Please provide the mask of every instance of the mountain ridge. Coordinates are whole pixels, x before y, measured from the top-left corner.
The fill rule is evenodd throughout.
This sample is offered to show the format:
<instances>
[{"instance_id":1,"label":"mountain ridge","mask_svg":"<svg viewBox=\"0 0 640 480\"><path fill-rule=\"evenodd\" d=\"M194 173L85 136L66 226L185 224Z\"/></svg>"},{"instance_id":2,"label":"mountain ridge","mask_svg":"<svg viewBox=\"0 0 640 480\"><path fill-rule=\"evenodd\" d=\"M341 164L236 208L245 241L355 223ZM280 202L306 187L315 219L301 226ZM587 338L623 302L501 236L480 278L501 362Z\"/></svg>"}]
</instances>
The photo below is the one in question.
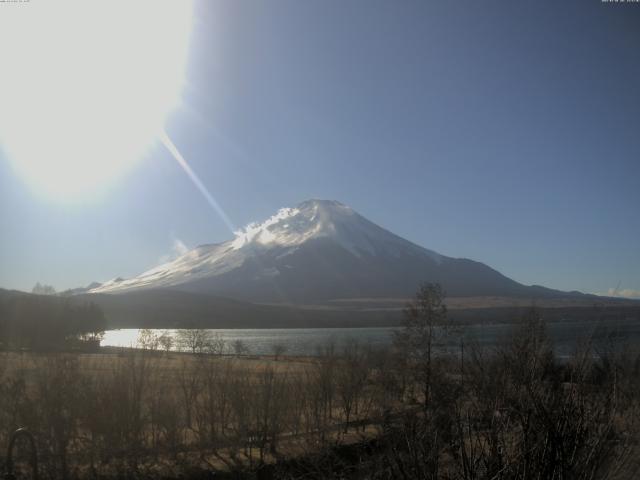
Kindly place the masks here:
<instances>
[{"instance_id":1,"label":"mountain ridge","mask_svg":"<svg viewBox=\"0 0 640 480\"><path fill-rule=\"evenodd\" d=\"M91 293L107 293L114 294L137 290L167 288L189 292L222 295L247 301L269 303L310 303L345 298L409 297L420 283L430 281L441 283L449 296L506 296L539 298L584 295L579 293L563 292L540 286L525 286L505 276L489 266L471 259L448 257L409 241L370 221L348 206L334 200L313 199L280 210L265 221L252 223L237 232L235 238L221 243L200 245L171 261L153 268L131 279L117 278L87 291Z\"/></svg>"}]
</instances>

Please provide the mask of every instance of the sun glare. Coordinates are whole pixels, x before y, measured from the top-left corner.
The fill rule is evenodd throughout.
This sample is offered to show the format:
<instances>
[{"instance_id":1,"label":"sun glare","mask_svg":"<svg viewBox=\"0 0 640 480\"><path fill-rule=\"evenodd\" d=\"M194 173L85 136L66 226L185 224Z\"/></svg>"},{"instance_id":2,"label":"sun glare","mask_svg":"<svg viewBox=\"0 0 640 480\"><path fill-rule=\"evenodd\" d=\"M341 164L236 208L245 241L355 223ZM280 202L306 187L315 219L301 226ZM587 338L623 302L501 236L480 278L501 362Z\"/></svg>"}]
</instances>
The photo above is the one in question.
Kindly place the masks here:
<instances>
[{"instance_id":1,"label":"sun glare","mask_svg":"<svg viewBox=\"0 0 640 480\"><path fill-rule=\"evenodd\" d=\"M108 185L140 159L162 129L166 116L178 103L183 82L192 18L192 3L184 0L88 1L55 0L8 4L0 16L0 58L3 66L0 81L0 146L17 171L35 191L60 200L85 198Z\"/></svg>"}]
</instances>

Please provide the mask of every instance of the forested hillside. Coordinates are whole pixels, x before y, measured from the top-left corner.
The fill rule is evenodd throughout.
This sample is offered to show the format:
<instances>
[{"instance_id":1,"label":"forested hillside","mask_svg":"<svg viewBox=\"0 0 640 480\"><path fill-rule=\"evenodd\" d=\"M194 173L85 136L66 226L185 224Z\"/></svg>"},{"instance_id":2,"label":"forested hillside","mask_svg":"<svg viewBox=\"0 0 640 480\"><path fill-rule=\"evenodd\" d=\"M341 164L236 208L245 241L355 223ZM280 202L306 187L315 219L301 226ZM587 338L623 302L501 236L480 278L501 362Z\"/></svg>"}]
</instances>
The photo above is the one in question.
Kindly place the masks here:
<instances>
[{"instance_id":1,"label":"forested hillside","mask_svg":"<svg viewBox=\"0 0 640 480\"><path fill-rule=\"evenodd\" d=\"M87 302L78 302L68 298L28 294L19 292L0 290L0 343L4 349L24 348L36 350L61 348L74 342L79 338L90 339L94 338L101 332L105 330L106 323L105 317L100 307L93 303Z\"/></svg>"}]
</instances>

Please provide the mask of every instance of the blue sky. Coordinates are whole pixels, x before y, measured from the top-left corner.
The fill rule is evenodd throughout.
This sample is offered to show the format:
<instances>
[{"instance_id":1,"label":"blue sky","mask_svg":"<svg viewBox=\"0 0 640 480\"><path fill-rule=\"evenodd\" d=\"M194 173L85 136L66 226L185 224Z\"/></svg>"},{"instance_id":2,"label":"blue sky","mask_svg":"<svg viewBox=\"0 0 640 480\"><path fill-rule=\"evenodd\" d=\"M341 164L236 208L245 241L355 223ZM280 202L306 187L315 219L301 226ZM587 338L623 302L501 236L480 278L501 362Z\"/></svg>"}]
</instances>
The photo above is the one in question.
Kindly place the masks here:
<instances>
[{"instance_id":1,"label":"blue sky","mask_svg":"<svg viewBox=\"0 0 640 480\"><path fill-rule=\"evenodd\" d=\"M599 293L620 285L620 290L640 290L640 4L605 4L597 0L524 2L494 1L263 1L230 1L197 2L182 105L165 122L168 134L236 226L268 217L281 207L292 206L308 198L335 199L346 203L369 219L414 242L447 255L480 260L522 283ZM94 199L62 204L33 193L0 151L0 287L29 290L38 281L63 289L140 273L171 253L174 244L194 245L228 240L232 233L159 142L136 166Z\"/></svg>"}]
</instances>

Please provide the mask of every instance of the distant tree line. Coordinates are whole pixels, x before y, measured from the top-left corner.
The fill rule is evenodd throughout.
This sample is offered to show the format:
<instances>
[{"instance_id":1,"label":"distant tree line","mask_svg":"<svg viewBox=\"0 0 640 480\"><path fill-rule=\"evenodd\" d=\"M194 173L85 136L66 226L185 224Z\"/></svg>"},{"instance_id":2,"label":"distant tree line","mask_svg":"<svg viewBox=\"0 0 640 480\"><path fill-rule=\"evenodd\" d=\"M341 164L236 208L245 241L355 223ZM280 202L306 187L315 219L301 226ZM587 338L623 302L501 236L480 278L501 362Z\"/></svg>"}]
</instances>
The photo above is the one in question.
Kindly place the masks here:
<instances>
[{"instance_id":1,"label":"distant tree line","mask_svg":"<svg viewBox=\"0 0 640 480\"><path fill-rule=\"evenodd\" d=\"M63 298L25 294L8 296L0 299L0 344L5 349L25 349L38 350L59 348L79 340L97 340L106 327L106 319L101 309L93 303L77 303L67 298Z\"/></svg>"},{"instance_id":2,"label":"distant tree line","mask_svg":"<svg viewBox=\"0 0 640 480\"><path fill-rule=\"evenodd\" d=\"M57 293L54 287L50 285L42 284L41 285L38 281L34 287L33 286L32 292L33 294L42 295L54 295Z\"/></svg>"}]
</instances>

